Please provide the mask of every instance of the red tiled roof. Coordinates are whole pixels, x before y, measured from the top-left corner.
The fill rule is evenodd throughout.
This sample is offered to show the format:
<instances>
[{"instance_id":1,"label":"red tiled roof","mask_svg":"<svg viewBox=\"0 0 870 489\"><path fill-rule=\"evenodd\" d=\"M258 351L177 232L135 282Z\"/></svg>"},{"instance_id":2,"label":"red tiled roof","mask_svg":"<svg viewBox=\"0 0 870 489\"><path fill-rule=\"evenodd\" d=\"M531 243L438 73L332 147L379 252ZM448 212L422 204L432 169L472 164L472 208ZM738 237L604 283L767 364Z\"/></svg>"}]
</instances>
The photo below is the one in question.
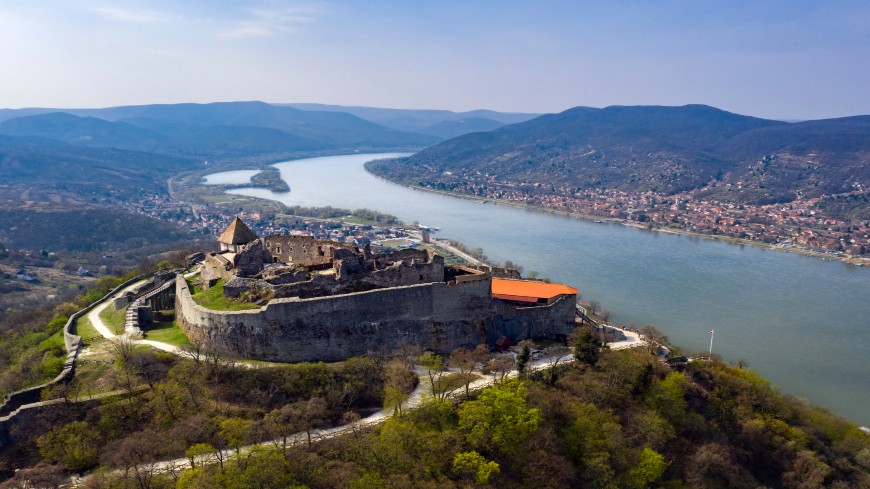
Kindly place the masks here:
<instances>
[{"instance_id":1,"label":"red tiled roof","mask_svg":"<svg viewBox=\"0 0 870 489\"><path fill-rule=\"evenodd\" d=\"M538 298L535 297L521 296L502 294L497 294L493 293L492 296L499 299L511 301L528 302L537 302Z\"/></svg>"},{"instance_id":2,"label":"red tiled roof","mask_svg":"<svg viewBox=\"0 0 870 489\"><path fill-rule=\"evenodd\" d=\"M514 280L502 279L492 279L492 293L494 297L520 301L535 302L539 299L550 299L559 295L576 295L579 291L572 287L562 284L556 284L533 281Z\"/></svg>"}]
</instances>

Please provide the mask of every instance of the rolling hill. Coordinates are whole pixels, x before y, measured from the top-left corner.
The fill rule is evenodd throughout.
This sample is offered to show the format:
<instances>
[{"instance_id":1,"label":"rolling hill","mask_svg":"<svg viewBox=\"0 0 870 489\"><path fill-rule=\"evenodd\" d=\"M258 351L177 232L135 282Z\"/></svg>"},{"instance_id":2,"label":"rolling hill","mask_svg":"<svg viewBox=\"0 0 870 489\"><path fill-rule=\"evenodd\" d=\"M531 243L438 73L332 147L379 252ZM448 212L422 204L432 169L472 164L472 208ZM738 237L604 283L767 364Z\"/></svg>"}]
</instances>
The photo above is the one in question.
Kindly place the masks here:
<instances>
[{"instance_id":1,"label":"rolling hill","mask_svg":"<svg viewBox=\"0 0 870 489\"><path fill-rule=\"evenodd\" d=\"M187 159L145 152L124 150L115 148L79 146L55 140L32 137L17 137L0 135L0 180L5 190L22 188L31 196L22 200L43 200L36 196L55 195L75 195L80 198L95 199L110 195L121 196L125 199L132 199L143 193L165 190L166 177L195 167L197 163Z\"/></svg>"},{"instance_id":2,"label":"rolling hill","mask_svg":"<svg viewBox=\"0 0 870 489\"><path fill-rule=\"evenodd\" d=\"M37 137L56 140L78 146L111 147L119 149L142 151L157 151L177 145L176 141L162 134L125 123L111 122L94 117L81 117L61 112L51 113L14 118L0 123L0 134L12 136Z\"/></svg>"},{"instance_id":3,"label":"rolling hill","mask_svg":"<svg viewBox=\"0 0 870 489\"><path fill-rule=\"evenodd\" d=\"M345 112L366 120L394 129L438 136L443 139L478 131L491 130L504 125L522 122L535 118L541 114L500 112L489 110L475 110L463 112L455 112L447 110L401 109L332 105L309 103L282 104L302 110L315 111ZM444 127L452 128L447 132Z\"/></svg>"},{"instance_id":4,"label":"rolling hill","mask_svg":"<svg viewBox=\"0 0 870 489\"><path fill-rule=\"evenodd\" d=\"M753 191L710 196L749 203L760 203L791 200L799 193L810 197L870 187L870 116L791 123L747 117L700 104L679 107L646 106L594 108L580 107L482 133L467 134L426 149L406 159L370 165L373 172L404 183L443 188L462 182L528 185L552 193L569 195L584 188L605 188L636 192L649 191L671 193L702 188L714 181L738 184Z\"/></svg>"},{"instance_id":5,"label":"rolling hill","mask_svg":"<svg viewBox=\"0 0 870 489\"><path fill-rule=\"evenodd\" d=\"M206 104L177 104L130 106L95 109L28 109L0 111L0 133L55 138L74 143L112 147L125 146L121 149L151 149L153 145L141 147L135 145L157 141L160 153L214 155L215 147L220 146L216 154L222 154L227 146L235 148L236 154L269 152L274 144L278 152L336 149L353 150L423 147L438 142L442 138L388 128L346 113L302 110L259 102L223 102ZM51 113L58 112L84 119L77 121ZM116 125L100 124L100 121Z\"/></svg>"},{"instance_id":6,"label":"rolling hill","mask_svg":"<svg viewBox=\"0 0 870 489\"><path fill-rule=\"evenodd\" d=\"M422 132L448 139L474 132L484 132L494 130L506 125L500 122L485 118L473 117L473 118L454 120L446 120L435 124L422 130Z\"/></svg>"}]
</instances>

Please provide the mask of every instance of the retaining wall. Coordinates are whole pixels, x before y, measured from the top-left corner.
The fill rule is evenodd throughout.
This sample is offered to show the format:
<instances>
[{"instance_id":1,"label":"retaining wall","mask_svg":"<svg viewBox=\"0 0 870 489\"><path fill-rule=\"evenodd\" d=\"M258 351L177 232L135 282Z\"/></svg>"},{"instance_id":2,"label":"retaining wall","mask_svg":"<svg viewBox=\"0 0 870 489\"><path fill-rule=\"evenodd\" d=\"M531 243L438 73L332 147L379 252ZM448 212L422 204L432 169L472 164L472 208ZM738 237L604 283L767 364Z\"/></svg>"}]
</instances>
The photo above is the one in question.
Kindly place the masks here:
<instances>
[{"instance_id":1,"label":"retaining wall","mask_svg":"<svg viewBox=\"0 0 870 489\"><path fill-rule=\"evenodd\" d=\"M72 328L78 319L88 313L95 307L129 285L143 279L149 275L140 275L123 283L115 288L100 299L73 314L63 328L65 345L67 352L67 357L62 370L60 374L50 382L18 391L7 395L3 403L0 407L0 416L6 416L27 404L40 402L43 390L57 383L69 380L74 373L75 361L81 348L81 337L72 333Z\"/></svg>"}]
</instances>

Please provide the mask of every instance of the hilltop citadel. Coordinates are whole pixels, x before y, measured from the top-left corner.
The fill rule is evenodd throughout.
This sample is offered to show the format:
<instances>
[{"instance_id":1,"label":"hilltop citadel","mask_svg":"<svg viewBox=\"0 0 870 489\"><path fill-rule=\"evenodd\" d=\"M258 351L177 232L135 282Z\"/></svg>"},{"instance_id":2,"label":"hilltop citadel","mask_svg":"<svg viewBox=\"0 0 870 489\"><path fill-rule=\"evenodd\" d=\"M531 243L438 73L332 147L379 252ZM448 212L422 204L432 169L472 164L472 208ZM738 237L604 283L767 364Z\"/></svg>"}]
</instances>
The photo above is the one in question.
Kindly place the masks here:
<instances>
[{"instance_id":1,"label":"hilltop citadel","mask_svg":"<svg viewBox=\"0 0 870 489\"><path fill-rule=\"evenodd\" d=\"M574 327L577 290L565 285L523 280L515 273L483 267L448 266L442 257L432 251L409 249L373 254L369 245L357 246L305 236L258 236L237 217L219 237L220 251L207 254L200 265L199 287L210 287L222 281L225 296L262 305L256 310L220 311L197 305L185 280L176 281L176 318L181 327L193 340L204 340L226 351L248 358L278 361L332 361L409 344L444 352L463 346L545 337L554 338L567 336Z\"/></svg>"}]
</instances>

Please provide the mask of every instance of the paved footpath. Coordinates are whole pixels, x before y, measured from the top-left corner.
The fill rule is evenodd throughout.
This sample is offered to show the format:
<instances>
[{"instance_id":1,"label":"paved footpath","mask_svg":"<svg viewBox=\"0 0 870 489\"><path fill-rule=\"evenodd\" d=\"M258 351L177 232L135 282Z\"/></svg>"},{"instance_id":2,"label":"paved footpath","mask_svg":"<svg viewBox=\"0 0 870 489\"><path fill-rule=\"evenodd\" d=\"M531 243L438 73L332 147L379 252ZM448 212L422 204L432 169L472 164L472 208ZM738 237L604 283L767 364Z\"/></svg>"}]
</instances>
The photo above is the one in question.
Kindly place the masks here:
<instances>
[{"instance_id":1,"label":"paved footpath","mask_svg":"<svg viewBox=\"0 0 870 489\"><path fill-rule=\"evenodd\" d=\"M127 293L140 287L149 281L147 279L135 283L123 289L110 298L106 300L101 304L93 309L87 316L88 319L97 331L104 337L108 339L112 339L121 336L125 336L129 338L136 344L146 345L157 349L175 354L180 354L181 350L179 347L163 342L142 339L134 334L126 332L121 335L115 335L104 322L100 316L101 312L112 305L113 300ZM185 278L197 274L197 270L184 275Z\"/></svg>"},{"instance_id":2,"label":"paved footpath","mask_svg":"<svg viewBox=\"0 0 870 489\"><path fill-rule=\"evenodd\" d=\"M103 322L99 315L102 311L111 306L114 299L124 295L128 292L137 289L147 282L147 280L143 280L134 283L123 289L110 298L106 300L101 304L90 311L86 317L102 336L108 339L115 338L117 335L113 333L109 327Z\"/></svg>"}]
</instances>

